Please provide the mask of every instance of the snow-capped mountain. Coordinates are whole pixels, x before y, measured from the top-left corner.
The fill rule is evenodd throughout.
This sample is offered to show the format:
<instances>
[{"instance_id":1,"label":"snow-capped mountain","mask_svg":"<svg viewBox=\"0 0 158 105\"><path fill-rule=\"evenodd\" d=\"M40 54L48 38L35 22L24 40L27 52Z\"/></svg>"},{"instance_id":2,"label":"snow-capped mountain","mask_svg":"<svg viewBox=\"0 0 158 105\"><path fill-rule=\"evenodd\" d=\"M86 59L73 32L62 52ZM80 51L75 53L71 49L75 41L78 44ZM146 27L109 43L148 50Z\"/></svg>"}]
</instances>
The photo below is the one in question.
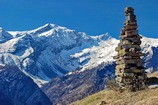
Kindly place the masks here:
<instances>
[{"instance_id":1,"label":"snow-capped mountain","mask_svg":"<svg viewBox=\"0 0 158 105\"><path fill-rule=\"evenodd\" d=\"M112 56L116 55L115 48L120 40L111 37L108 33L106 34L95 36L89 36L82 32L78 32L67 28L52 24L47 24L34 30L26 31L6 31L1 29L0 33L1 37L0 50L0 64L16 65L19 69L24 71L25 73L30 75L31 77L47 81L51 80L51 79L62 75L77 69L80 69L81 72L87 69L91 69L96 67L103 63L108 64L114 61ZM158 70L157 66L156 66L158 62L154 62L158 60L156 56L158 43L156 43L158 39L154 39L148 38L143 37L142 41L143 41L142 47L146 55L144 58L146 62L145 66L146 66L148 70Z\"/></svg>"},{"instance_id":2,"label":"snow-capped mountain","mask_svg":"<svg viewBox=\"0 0 158 105\"><path fill-rule=\"evenodd\" d=\"M105 58L105 56L103 55L109 55L110 53L111 57L114 52L113 52L108 51L108 48L112 47L114 49L115 46L111 46L114 45L118 41L107 34L105 34L98 36L93 37L89 36L82 32L77 32L73 30L68 29L64 27L59 26L52 24L47 24L37 29L29 31L18 32L8 32L14 38L8 38L5 42L0 44L0 64L16 65L20 68L19 69L23 70L30 75L43 80L49 80L55 77L57 77L76 69L80 67L88 68L91 65L95 67L97 64L102 62L101 60ZM113 59L109 56L107 60L107 61L111 61ZM2 33L3 37L7 34ZM96 59L99 62L95 63ZM105 54L102 54L101 52L105 52Z\"/></svg>"},{"instance_id":3,"label":"snow-capped mountain","mask_svg":"<svg viewBox=\"0 0 158 105\"><path fill-rule=\"evenodd\" d=\"M142 59L144 59L145 65L144 65L146 69L146 71L150 73L150 72L155 71L157 71L158 69L158 39L149 38L145 37L143 37L142 40L142 44L141 45L143 53L145 53L145 57Z\"/></svg>"},{"instance_id":4,"label":"snow-capped mountain","mask_svg":"<svg viewBox=\"0 0 158 105\"><path fill-rule=\"evenodd\" d=\"M93 48L89 48L90 50L91 51L96 52L94 56L99 59L96 59L92 58L95 60L94 65L90 65L90 63L88 67L88 63L83 66L83 68L76 70L65 75L61 77L53 79L49 82L41 86L43 87L41 88L50 99L50 100L56 104L59 104L66 105L77 100L83 99L84 98L90 95L100 91L106 89L106 80L108 76L110 76L108 77L114 76L115 68L116 65L112 58L116 53L115 54L114 47L117 45L118 41L114 42L113 45L112 44L113 41L110 39L106 41L103 41L104 43L105 48L98 47L94 48L97 50L93 50ZM150 72L153 70L158 70L157 68L158 62L157 63L158 57L158 39L155 39L143 37L142 42L142 49L145 54L145 57L143 58L145 62L145 66L147 71ZM111 47L106 46L108 43L110 46ZM102 60L100 56L104 56ZM108 57L109 54L109 59ZM99 63L102 62L101 64Z\"/></svg>"},{"instance_id":5,"label":"snow-capped mountain","mask_svg":"<svg viewBox=\"0 0 158 105\"><path fill-rule=\"evenodd\" d=\"M5 65L7 66L1 65L0 66L0 105L52 105L52 104L48 98L40 89L33 81L30 77L27 76L23 73L16 67L15 66L11 66Z\"/></svg>"}]
</instances>

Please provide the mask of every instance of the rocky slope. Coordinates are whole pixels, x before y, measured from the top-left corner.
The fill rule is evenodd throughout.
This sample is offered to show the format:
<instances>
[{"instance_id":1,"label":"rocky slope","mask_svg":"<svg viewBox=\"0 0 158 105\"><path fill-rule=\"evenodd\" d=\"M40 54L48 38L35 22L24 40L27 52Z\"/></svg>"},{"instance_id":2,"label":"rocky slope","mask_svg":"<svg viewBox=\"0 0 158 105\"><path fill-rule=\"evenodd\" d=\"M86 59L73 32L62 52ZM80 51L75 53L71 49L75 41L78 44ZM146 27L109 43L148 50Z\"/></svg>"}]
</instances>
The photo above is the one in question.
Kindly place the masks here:
<instances>
[{"instance_id":1,"label":"rocky slope","mask_svg":"<svg viewBox=\"0 0 158 105\"><path fill-rule=\"evenodd\" d=\"M113 63L109 64L103 64L99 66L96 68L91 69L81 72L77 70L76 71L58 78L54 79L48 83L43 85L42 88L42 89L47 95L50 99L50 100L56 104L66 105L74 101L81 99L94 93L102 90L105 89L106 85L106 79L105 77L109 75L110 76L114 74L114 71L111 71L115 69L115 64L111 64Z\"/></svg>"},{"instance_id":2,"label":"rocky slope","mask_svg":"<svg viewBox=\"0 0 158 105\"><path fill-rule=\"evenodd\" d=\"M18 69L17 67L13 66L8 66L0 65L0 105L52 105L52 104L48 98L40 89L33 81L30 77L27 76Z\"/></svg>"}]
</instances>

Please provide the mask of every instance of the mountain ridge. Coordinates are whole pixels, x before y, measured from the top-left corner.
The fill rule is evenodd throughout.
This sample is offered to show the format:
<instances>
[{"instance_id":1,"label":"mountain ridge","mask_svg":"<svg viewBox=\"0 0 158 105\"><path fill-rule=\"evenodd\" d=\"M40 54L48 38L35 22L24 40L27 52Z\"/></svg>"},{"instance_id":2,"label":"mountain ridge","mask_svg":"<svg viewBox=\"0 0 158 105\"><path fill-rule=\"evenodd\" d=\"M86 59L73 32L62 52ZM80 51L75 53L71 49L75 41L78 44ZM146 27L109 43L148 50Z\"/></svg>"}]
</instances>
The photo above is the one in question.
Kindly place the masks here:
<instances>
[{"instance_id":1,"label":"mountain ridge","mask_svg":"<svg viewBox=\"0 0 158 105\"><path fill-rule=\"evenodd\" d=\"M14 38L0 45L1 47L0 52L3 53L0 58L5 58L0 63L5 64L16 65L22 70L24 70L31 75L33 75L38 78L40 79L47 80L47 81L55 77L61 76L62 75L70 71L74 70L78 68L80 64L78 62L76 65L77 60L78 59L71 56L70 55L70 54L74 54L81 51L86 48L93 47L93 45L98 46L98 41L105 40L106 40L111 37L106 34L102 35L96 39L86 35L85 33L81 32L77 32L73 30L67 29L67 28L52 24L46 24L46 25L30 31L26 31L18 32L19 31L14 32L10 32ZM6 62L5 57L7 58L11 58L11 62ZM27 68L34 68L35 70L30 71L29 72ZM44 73L42 72L46 71L44 67L48 67L47 69L48 73ZM51 61L54 60L49 58L53 56L54 56L55 61ZM65 60L64 64L61 64L63 60ZM47 63L45 62L51 62L51 64ZM73 61L75 62L72 62L73 59L77 59ZM46 60L48 61L44 61L44 57ZM44 62L42 66L41 62ZM64 59L61 61L60 59ZM39 72L38 74L35 72ZM61 54L58 53L63 53ZM30 63L35 63L33 64ZM63 65L68 65L66 66ZM54 74L52 75L49 74Z\"/></svg>"},{"instance_id":2,"label":"mountain ridge","mask_svg":"<svg viewBox=\"0 0 158 105\"><path fill-rule=\"evenodd\" d=\"M120 40L111 37L108 33L96 36L89 36L82 32L78 32L64 27L53 24L47 24L41 27L28 31L4 31L12 35L12 38L5 39L6 42L0 43L0 64L16 65L20 69L24 71L34 78L40 80L49 81L54 78L58 77L75 70L80 68L82 71L87 69L94 68L98 66L104 62L112 62L114 61L112 57L116 54L115 48ZM143 58L147 62L145 65L148 71L157 70L156 63L154 65L150 63L151 58L152 59L157 61L157 57L151 57L156 55L152 53L157 52L157 44L155 43L158 39L155 39L143 37L142 50L146 53L146 57ZM1 32L1 35L6 35Z\"/></svg>"}]
</instances>

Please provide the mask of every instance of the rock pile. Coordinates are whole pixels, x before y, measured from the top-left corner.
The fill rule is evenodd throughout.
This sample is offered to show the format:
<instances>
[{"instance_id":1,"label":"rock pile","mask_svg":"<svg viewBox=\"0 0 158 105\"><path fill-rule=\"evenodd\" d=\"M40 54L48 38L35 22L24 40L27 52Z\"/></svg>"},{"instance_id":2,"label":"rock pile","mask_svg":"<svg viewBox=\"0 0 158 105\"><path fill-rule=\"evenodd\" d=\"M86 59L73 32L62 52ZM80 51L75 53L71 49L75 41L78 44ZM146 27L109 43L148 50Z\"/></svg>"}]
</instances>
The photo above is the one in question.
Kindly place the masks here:
<instances>
[{"instance_id":1,"label":"rock pile","mask_svg":"<svg viewBox=\"0 0 158 105\"><path fill-rule=\"evenodd\" d=\"M137 29L138 27L136 19L136 15L134 13L134 9L131 7L126 7L125 10L126 21L124 23L124 27L121 31L121 33L120 38L121 38L120 42L116 48L117 53L118 52L117 56L114 57L114 59L117 59L116 64L117 64L115 73L117 77L116 80L121 90L126 90L135 91L144 89L146 86L146 81L147 77L145 73L143 65L144 63L142 59L140 58L145 55L141 52L141 46L140 48L141 40L139 39L143 38L138 34L138 30Z\"/></svg>"}]
</instances>

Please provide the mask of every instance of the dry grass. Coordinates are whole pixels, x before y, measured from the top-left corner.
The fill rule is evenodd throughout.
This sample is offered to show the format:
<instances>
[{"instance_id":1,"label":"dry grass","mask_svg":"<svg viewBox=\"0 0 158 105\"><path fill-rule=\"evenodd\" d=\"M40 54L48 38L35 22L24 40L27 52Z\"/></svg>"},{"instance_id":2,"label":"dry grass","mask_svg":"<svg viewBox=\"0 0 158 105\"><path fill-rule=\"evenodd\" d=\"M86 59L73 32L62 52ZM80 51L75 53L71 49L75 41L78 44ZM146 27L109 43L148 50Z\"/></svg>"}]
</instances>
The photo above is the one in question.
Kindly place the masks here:
<instances>
[{"instance_id":1,"label":"dry grass","mask_svg":"<svg viewBox=\"0 0 158 105\"><path fill-rule=\"evenodd\" d=\"M72 105L98 105L103 101L104 101L108 104L106 105L158 105L158 88L154 89L147 89L142 91L134 92L126 92L120 93L110 90L105 90L90 96L82 100L77 101L71 104Z\"/></svg>"},{"instance_id":2,"label":"dry grass","mask_svg":"<svg viewBox=\"0 0 158 105\"><path fill-rule=\"evenodd\" d=\"M134 92L125 92L121 93L111 90L104 90L88 97L82 100L79 100L71 104L72 105L100 105L101 102L104 101L108 104L105 105L158 105L158 88L154 89L148 89L140 91ZM149 75L149 77L158 77L158 72L156 72L154 73Z\"/></svg>"},{"instance_id":3,"label":"dry grass","mask_svg":"<svg viewBox=\"0 0 158 105\"><path fill-rule=\"evenodd\" d=\"M148 77L157 77L158 79L158 71L156 72L154 72L148 75Z\"/></svg>"}]
</instances>

